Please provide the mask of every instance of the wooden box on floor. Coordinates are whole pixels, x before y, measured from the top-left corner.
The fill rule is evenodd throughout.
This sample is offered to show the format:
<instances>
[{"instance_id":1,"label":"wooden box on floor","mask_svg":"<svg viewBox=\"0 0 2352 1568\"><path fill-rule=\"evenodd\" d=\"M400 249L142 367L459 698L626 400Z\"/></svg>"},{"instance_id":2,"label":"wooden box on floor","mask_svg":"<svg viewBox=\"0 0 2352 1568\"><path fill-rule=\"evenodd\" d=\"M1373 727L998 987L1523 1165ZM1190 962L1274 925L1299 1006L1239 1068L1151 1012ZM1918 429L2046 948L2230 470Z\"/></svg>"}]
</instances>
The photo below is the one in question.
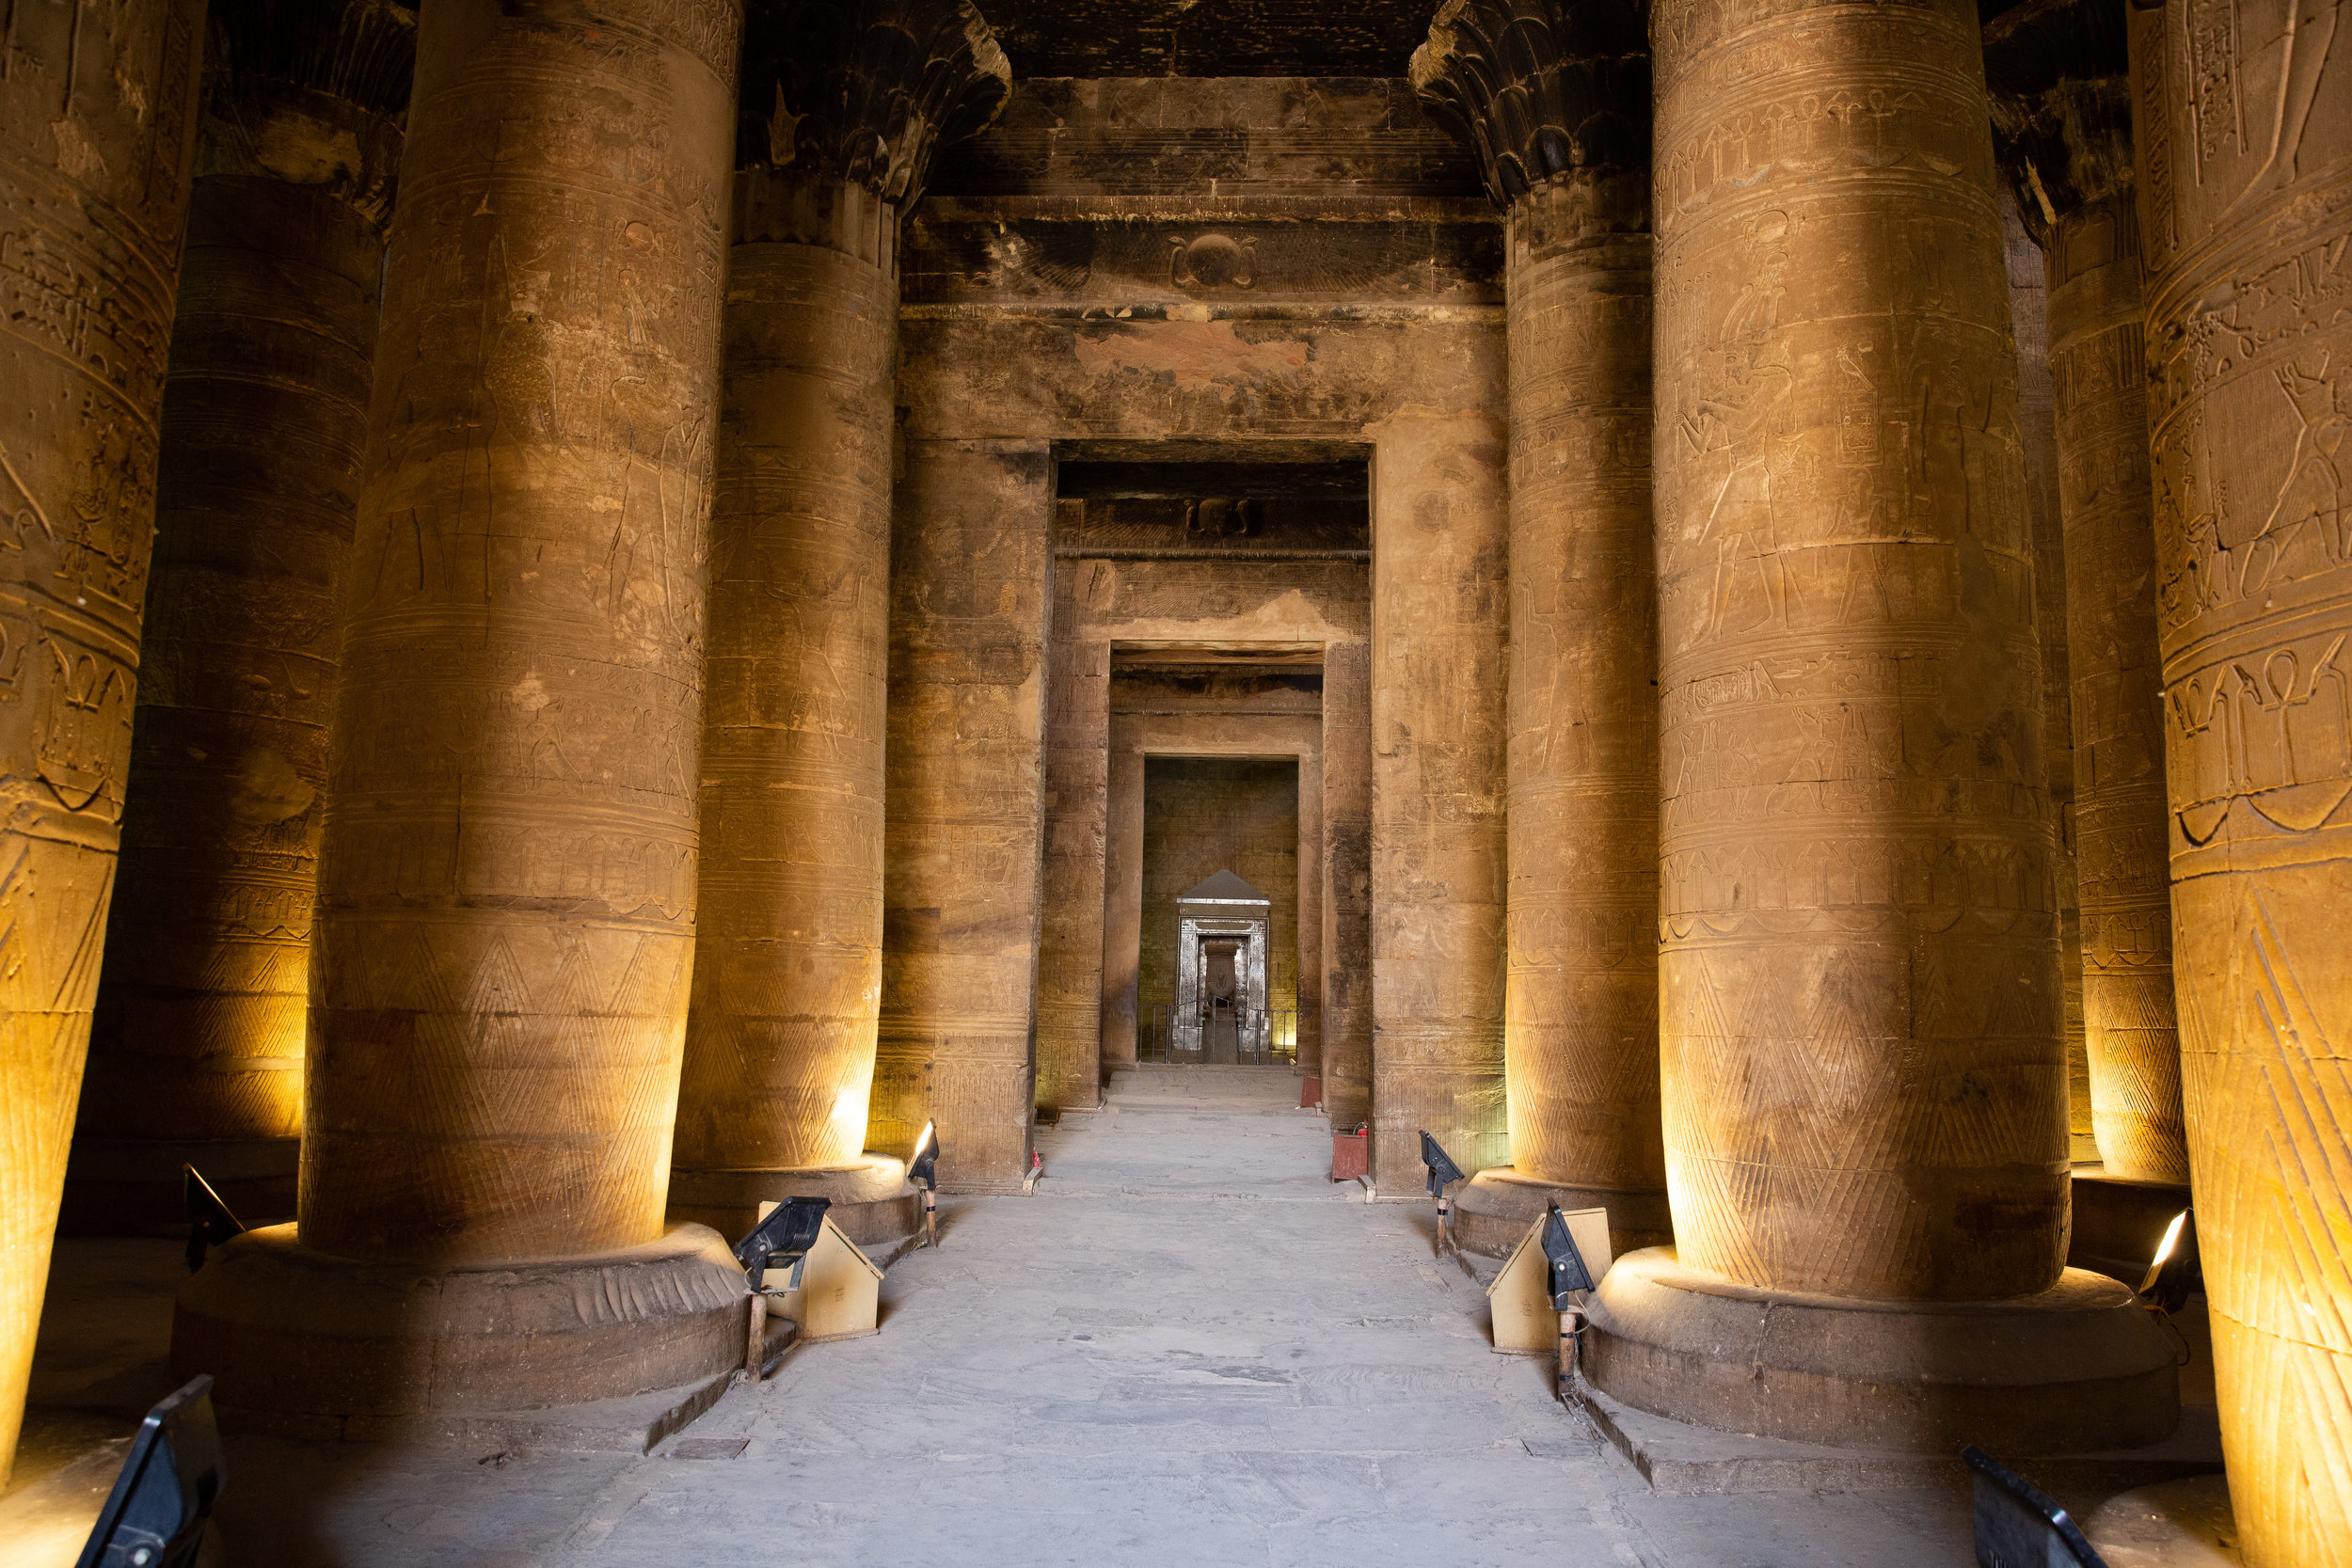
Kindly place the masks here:
<instances>
[{"instance_id":1,"label":"wooden box on floor","mask_svg":"<svg viewBox=\"0 0 2352 1568\"><path fill-rule=\"evenodd\" d=\"M764 1292L771 1298L770 1317L788 1317L797 1324L800 1342L819 1342L878 1334L879 1288L883 1273L827 1216L810 1250L789 1269L771 1272Z\"/></svg>"},{"instance_id":2,"label":"wooden box on floor","mask_svg":"<svg viewBox=\"0 0 2352 1568\"><path fill-rule=\"evenodd\" d=\"M1495 1352L1506 1354L1553 1354L1559 1350L1559 1314L1550 1304L1549 1262L1543 1249L1542 1237L1546 1216L1535 1220L1487 1290ZM1571 1236L1596 1287L1612 1262L1607 1210L1596 1208L1562 1212Z\"/></svg>"}]
</instances>

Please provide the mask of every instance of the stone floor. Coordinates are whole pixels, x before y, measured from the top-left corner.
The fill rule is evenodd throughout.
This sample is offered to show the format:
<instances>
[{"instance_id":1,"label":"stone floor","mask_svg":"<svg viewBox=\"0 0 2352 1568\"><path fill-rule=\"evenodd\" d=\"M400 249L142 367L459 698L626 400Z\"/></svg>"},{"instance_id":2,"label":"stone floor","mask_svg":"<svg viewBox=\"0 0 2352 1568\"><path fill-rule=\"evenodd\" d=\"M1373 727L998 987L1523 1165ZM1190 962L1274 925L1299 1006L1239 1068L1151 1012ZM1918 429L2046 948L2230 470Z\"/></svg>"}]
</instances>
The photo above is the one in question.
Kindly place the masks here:
<instances>
[{"instance_id":1,"label":"stone floor","mask_svg":"<svg viewBox=\"0 0 2352 1568\"><path fill-rule=\"evenodd\" d=\"M1480 1288L1454 1263L1434 1261L1423 1206L1365 1203L1361 1186L1328 1183L1326 1122L1290 1106L1296 1081L1281 1071L1194 1069L1122 1080L1108 1111L1071 1116L1040 1135L1047 1170L1033 1197L945 1199L943 1247L907 1256L888 1274L880 1336L798 1349L763 1386L740 1387L656 1455L416 1452L233 1437L222 1524L230 1563L307 1568L698 1564L744 1560L774 1564L1600 1563L1663 1568L1959 1568L1973 1561L1964 1490L1661 1496L1549 1394L1549 1362L1490 1351ZM154 1379L176 1256L167 1243L69 1243L42 1347L44 1405L14 1488L0 1504L0 1566L68 1564L121 1445L71 1401L98 1404ZM2227 1529L2206 1484L2201 1505L2116 1499L2113 1568L2234 1561L2190 1538Z\"/></svg>"}]
</instances>

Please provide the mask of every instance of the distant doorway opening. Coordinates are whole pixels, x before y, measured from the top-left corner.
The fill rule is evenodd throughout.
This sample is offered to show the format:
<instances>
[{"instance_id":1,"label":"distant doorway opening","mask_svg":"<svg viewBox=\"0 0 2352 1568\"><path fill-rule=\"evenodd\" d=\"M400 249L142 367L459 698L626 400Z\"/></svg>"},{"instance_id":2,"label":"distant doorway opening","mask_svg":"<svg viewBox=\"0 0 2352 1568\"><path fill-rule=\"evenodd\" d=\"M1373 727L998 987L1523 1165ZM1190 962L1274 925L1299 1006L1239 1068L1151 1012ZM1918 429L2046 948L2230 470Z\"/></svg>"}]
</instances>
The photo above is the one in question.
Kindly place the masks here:
<instances>
[{"instance_id":1,"label":"distant doorway opening","mask_svg":"<svg viewBox=\"0 0 2352 1568\"><path fill-rule=\"evenodd\" d=\"M1295 1060L1299 979L1298 946L1299 767L1295 758L1149 757L1146 762L1137 1057L1140 1061L1288 1066Z\"/></svg>"}]
</instances>

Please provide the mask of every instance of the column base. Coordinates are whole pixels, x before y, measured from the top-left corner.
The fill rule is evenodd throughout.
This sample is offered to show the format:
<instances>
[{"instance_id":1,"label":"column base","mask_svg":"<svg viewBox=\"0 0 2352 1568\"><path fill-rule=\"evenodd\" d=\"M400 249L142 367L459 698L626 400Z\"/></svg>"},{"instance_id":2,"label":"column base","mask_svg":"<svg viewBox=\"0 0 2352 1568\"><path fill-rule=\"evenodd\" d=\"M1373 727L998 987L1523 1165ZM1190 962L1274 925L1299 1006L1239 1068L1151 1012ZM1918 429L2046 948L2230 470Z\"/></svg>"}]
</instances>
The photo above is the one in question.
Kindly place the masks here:
<instances>
[{"instance_id":1,"label":"column base","mask_svg":"<svg viewBox=\"0 0 2352 1568\"><path fill-rule=\"evenodd\" d=\"M2108 1278L2070 1268L2051 1289L2031 1296L1998 1301L1889 1302L1759 1290L1679 1263L1672 1248L1657 1247L1618 1258L1596 1293L1583 1355L1584 1374L1599 1391L1639 1410L1716 1430L1841 1447L1945 1455L1973 1442L2003 1456L2093 1452L2147 1447L2169 1435L2179 1419L2176 1348L2125 1287Z\"/></svg>"},{"instance_id":2,"label":"column base","mask_svg":"<svg viewBox=\"0 0 2352 1568\"><path fill-rule=\"evenodd\" d=\"M831 1200L830 1216L848 1238L884 1266L910 1244L921 1231L919 1191L908 1181L903 1159L869 1151L854 1162L834 1166L767 1169L673 1169L668 1199L669 1223L707 1225L733 1243L757 1224L759 1203L795 1196L822 1196Z\"/></svg>"},{"instance_id":3,"label":"column base","mask_svg":"<svg viewBox=\"0 0 2352 1568\"><path fill-rule=\"evenodd\" d=\"M170 1363L175 1376L215 1375L216 1402L260 1425L308 1433L363 1436L400 1422L574 1406L704 1385L743 1363L749 1299L742 1274L721 1237L702 1226L681 1226L644 1247L591 1257L444 1268L344 1259L303 1248L292 1224L246 1232L217 1250L177 1293Z\"/></svg>"},{"instance_id":4,"label":"column base","mask_svg":"<svg viewBox=\"0 0 2352 1568\"><path fill-rule=\"evenodd\" d=\"M1619 1254L1672 1243L1672 1228L1665 1191L1622 1191L1544 1181L1505 1165L1481 1171L1459 1191L1454 1201L1454 1235L1462 1250L1491 1258L1506 1257L1551 1202L1565 1211L1603 1207L1609 1212L1612 1252Z\"/></svg>"},{"instance_id":5,"label":"column base","mask_svg":"<svg viewBox=\"0 0 2352 1568\"><path fill-rule=\"evenodd\" d=\"M245 1225L259 1226L279 1223L295 1213L299 1138L168 1140L76 1138L72 1146L57 1229L64 1236L183 1236L187 1228L183 1189L183 1165L193 1164Z\"/></svg>"}]
</instances>

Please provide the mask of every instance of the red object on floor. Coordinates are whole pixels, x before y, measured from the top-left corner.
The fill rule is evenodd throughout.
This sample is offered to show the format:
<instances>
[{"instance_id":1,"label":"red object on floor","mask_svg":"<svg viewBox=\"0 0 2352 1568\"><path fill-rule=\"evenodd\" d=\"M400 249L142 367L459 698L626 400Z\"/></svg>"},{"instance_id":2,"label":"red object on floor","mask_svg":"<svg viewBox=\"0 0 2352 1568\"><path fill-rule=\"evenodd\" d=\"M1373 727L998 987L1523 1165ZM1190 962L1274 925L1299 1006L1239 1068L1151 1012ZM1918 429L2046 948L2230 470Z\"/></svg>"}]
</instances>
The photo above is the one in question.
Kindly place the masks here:
<instances>
[{"instance_id":1,"label":"red object on floor","mask_svg":"<svg viewBox=\"0 0 2352 1568\"><path fill-rule=\"evenodd\" d=\"M1368 1175L1369 1135L1364 1132L1334 1132L1331 1180L1336 1182L1359 1179Z\"/></svg>"},{"instance_id":2,"label":"red object on floor","mask_svg":"<svg viewBox=\"0 0 2352 1568\"><path fill-rule=\"evenodd\" d=\"M1311 1109L1319 1106L1322 1099L1319 1076L1309 1075L1302 1078L1298 1107L1304 1109Z\"/></svg>"}]
</instances>

